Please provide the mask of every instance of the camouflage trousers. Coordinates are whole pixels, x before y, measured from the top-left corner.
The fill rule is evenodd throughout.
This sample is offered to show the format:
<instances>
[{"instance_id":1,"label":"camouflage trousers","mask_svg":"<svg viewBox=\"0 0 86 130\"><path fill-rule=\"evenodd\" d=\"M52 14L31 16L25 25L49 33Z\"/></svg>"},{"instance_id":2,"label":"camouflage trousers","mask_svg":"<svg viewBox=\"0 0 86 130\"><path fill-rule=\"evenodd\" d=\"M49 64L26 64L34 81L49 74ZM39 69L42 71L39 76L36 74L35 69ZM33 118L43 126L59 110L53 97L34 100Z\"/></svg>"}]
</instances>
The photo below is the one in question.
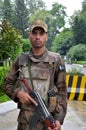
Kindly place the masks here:
<instances>
[{"instance_id":1,"label":"camouflage trousers","mask_svg":"<svg viewBox=\"0 0 86 130\"><path fill-rule=\"evenodd\" d=\"M29 121L30 119L34 114L34 112L33 111L21 110L20 111L18 118L18 126L17 130L29 130L29 125L30 125ZM33 130L47 130L47 126L43 123L45 122L39 120L36 125L36 128Z\"/></svg>"}]
</instances>

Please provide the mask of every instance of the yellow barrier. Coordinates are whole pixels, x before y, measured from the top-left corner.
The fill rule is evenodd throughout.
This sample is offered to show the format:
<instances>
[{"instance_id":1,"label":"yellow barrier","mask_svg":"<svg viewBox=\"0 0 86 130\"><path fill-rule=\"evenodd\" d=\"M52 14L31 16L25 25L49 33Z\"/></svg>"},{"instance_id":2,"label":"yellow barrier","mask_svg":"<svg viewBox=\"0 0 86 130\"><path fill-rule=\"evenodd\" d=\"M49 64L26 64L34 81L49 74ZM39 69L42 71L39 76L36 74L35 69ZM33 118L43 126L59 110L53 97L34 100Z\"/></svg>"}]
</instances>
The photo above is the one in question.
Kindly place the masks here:
<instances>
[{"instance_id":1,"label":"yellow barrier","mask_svg":"<svg viewBox=\"0 0 86 130\"><path fill-rule=\"evenodd\" d=\"M75 76L67 75L66 76L66 84L67 88L68 98L70 100L75 100L86 101L86 76L81 76L73 75Z\"/></svg>"}]
</instances>

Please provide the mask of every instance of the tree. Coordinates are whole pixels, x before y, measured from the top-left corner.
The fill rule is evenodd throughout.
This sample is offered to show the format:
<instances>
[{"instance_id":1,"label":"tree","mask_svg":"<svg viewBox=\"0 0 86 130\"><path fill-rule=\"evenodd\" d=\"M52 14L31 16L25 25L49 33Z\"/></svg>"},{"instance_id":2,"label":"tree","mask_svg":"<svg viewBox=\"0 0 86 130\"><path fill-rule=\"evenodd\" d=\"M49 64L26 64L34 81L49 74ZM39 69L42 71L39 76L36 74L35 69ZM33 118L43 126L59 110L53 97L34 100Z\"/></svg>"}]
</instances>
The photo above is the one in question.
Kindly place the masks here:
<instances>
[{"instance_id":1,"label":"tree","mask_svg":"<svg viewBox=\"0 0 86 130\"><path fill-rule=\"evenodd\" d=\"M70 49L67 55L72 59L70 60L82 60L80 61L85 60L86 60L86 45L82 44L77 44L79 45L76 45L70 48Z\"/></svg>"},{"instance_id":2,"label":"tree","mask_svg":"<svg viewBox=\"0 0 86 130\"><path fill-rule=\"evenodd\" d=\"M54 19L53 25L55 28L55 32L54 32L56 35L59 30L60 29L65 25L65 16L67 16L65 11L66 7L62 5L57 3L58 2L56 2L52 4L52 8L51 11L50 11Z\"/></svg>"},{"instance_id":3,"label":"tree","mask_svg":"<svg viewBox=\"0 0 86 130\"><path fill-rule=\"evenodd\" d=\"M3 1L1 0L0 1L0 21L3 17L2 11L3 13L2 9L3 5Z\"/></svg>"},{"instance_id":4,"label":"tree","mask_svg":"<svg viewBox=\"0 0 86 130\"><path fill-rule=\"evenodd\" d=\"M14 28L13 27L7 20L3 20L1 25L0 26L0 30L1 28L0 33L0 60L4 60L10 58L13 60L14 59L22 52L22 41L19 30L18 30Z\"/></svg>"},{"instance_id":5,"label":"tree","mask_svg":"<svg viewBox=\"0 0 86 130\"><path fill-rule=\"evenodd\" d=\"M11 0L4 0L2 9L3 15L3 19L6 19L10 22L12 22L12 16L13 12L11 2Z\"/></svg>"},{"instance_id":6,"label":"tree","mask_svg":"<svg viewBox=\"0 0 86 130\"><path fill-rule=\"evenodd\" d=\"M82 11L81 12L86 14L86 0L83 0L82 5Z\"/></svg>"},{"instance_id":7,"label":"tree","mask_svg":"<svg viewBox=\"0 0 86 130\"><path fill-rule=\"evenodd\" d=\"M79 43L86 44L86 20L85 16L81 17L82 16L78 17L76 15L73 26L72 27L74 35L74 39L77 45Z\"/></svg>"},{"instance_id":8,"label":"tree","mask_svg":"<svg viewBox=\"0 0 86 130\"><path fill-rule=\"evenodd\" d=\"M86 44L86 0L84 0L83 4L82 5L82 10L78 12L78 13L74 15L72 21L73 19L72 24L72 31L73 29L75 43L77 44L81 43L79 44Z\"/></svg>"},{"instance_id":9,"label":"tree","mask_svg":"<svg viewBox=\"0 0 86 130\"><path fill-rule=\"evenodd\" d=\"M14 15L15 18L14 27L20 30L22 35L24 38L27 37L27 32L28 24L29 16L28 18L29 14L27 7L26 9L26 5L24 1L25 0L15 0L15 17Z\"/></svg>"},{"instance_id":10,"label":"tree","mask_svg":"<svg viewBox=\"0 0 86 130\"><path fill-rule=\"evenodd\" d=\"M41 0L27 0L29 1L25 0L27 1L27 5L29 12L29 17L39 11L43 9L45 9L45 3Z\"/></svg>"},{"instance_id":11,"label":"tree","mask_svg":"<svg viewBox=\"0 0 86 130\"><path fill-rule=\"evenodd\" d=\"M59 33L55 38L52 44L52 46L51 50L57 52L58 52L62 55L66 55L69 50L71 47L72 46L74 45L73 38L73 33L71 29L72 28L64 28L64 30Z\"/></svg>"}]
</instances>

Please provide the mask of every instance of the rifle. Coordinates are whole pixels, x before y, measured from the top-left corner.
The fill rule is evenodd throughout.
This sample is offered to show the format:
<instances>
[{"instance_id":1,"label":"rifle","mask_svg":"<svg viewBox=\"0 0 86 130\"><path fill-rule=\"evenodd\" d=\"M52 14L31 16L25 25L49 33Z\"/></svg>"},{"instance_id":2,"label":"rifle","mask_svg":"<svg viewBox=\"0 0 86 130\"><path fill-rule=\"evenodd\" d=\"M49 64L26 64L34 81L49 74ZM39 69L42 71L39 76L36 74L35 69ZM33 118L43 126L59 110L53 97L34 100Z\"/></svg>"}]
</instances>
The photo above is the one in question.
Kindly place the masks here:
<instances>
[{"instance_id":1,"label":"rifle","mask_svg":"<svg viewBox=\"0 0 86 130\"><path fill-rule=\"evenodd\" d=\"M30 87L28 82L27 81L27 80L24 75L22 71L20 70L22 69L19 69L19 73L20 71L23 76L20 80L22 81L29 92L29 94L33 100L32 99L32 103L35 105L36 109L36 112L30 121L30 125L31 124L29 128L29 130L35 130L35 126L39 118L40 115L41 117L41 114L44 119L44 121L47 126L48 127L49 127L53 130L56 126L55 121L53 117L49 111L48 110L44 102L39 93L35 90L33 91L31 87ZM35 120L35 121L32 120L36 119Z\"/></svg>"}]
</instances>

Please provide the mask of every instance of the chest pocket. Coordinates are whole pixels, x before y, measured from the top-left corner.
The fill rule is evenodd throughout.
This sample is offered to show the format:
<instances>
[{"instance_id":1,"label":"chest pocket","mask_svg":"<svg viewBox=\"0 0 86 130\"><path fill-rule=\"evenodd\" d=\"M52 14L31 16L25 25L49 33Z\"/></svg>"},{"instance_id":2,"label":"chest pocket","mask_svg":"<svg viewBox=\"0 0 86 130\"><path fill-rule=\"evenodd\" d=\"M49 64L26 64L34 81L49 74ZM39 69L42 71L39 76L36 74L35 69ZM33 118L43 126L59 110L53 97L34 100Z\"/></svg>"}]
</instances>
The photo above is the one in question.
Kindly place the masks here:
<instances>
[{"instance_id":1,"label":"chest pocket","mask_svg":"<svg viewBox=\"0 0 86 130\"><path fill-rule=\"evenodd\" d=\"M49 89L50 81L50 73L49 68L48 68L44 65L42 64L41 66L40 64L36 65L33 64L31 68L33 82L34 88L34 90L38 91L44 100L47 101L47 97L48 99L47 94L47 93Z\"/></svg>"},{"instance_id":2,"label":"chest pocket","mask_svg":"<svg viewBox=\"0 0 86 130\"><path fill-rule=\"evenodd\" d=\"M46 102L48 100L48 96L47 93L49 89L50 81L50 72L49 67L45 64L47 63L42 64L38 63L35 63L31 64L31 75L33 83L34 89L35 90L39 92L39 93ZM22 65L22 67L21 68L23 73L25 77L28 81L30 86L32 86L30 79L29 69L30 69L28 65Z\"/></svg>"}]
</instances>

